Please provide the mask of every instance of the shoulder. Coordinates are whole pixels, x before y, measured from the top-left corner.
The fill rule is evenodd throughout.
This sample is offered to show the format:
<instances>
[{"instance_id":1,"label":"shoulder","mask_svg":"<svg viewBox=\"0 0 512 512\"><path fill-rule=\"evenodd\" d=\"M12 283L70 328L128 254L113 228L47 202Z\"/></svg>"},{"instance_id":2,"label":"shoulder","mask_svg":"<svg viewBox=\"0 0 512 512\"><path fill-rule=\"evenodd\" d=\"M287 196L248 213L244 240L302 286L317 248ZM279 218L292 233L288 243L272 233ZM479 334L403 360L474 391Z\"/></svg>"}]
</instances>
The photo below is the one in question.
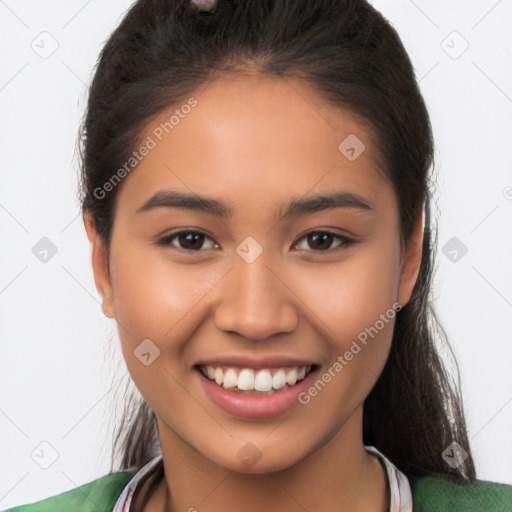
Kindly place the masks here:
<instances>
[{"instance_id":1,"label":"shoulder","mask_svg":"<svg viewBox=\"0 0 512 512\"><path fill-rule=\"evenodd\" d=\"M512 512L512 485L480 480L463 483L455 483L447 478L436 476L414 476L409 478L413 497L413 512L440 512L444 511L451 512Z\"/></svg>"},{"instance_id":2,"label":"shoulder","mask_svg":"<svg viewBox=\"0 0 512 512\"><path fill-rule=\"evenodd\" d=\"M135 471L125 471L123 472L111 473L74 489L40 501L28 504L17 506L0 512L111 512L119 496L126 485L133 476Z\"/></svg>"}]
</instances>

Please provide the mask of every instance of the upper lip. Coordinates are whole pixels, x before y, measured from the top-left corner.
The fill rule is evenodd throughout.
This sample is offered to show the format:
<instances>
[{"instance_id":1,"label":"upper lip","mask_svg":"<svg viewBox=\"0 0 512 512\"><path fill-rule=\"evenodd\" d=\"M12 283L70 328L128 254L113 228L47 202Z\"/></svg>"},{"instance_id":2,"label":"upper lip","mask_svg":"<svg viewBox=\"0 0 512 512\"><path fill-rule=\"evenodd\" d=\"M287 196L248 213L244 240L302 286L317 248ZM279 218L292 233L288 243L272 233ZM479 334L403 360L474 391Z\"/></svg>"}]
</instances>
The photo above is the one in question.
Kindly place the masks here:
<instances>
[{"instance_id":1,"label":"upper lip","mask_svg":"<svg viewBox=\"0 0 512 512\"><path fill-rule=\"evenodd\" d=\"M318 364L310 360L296 358L292 358L288 356L274 356L263 358L251 358L243 356L230 355L232 356L219 357L200 361L195 364L195 366L211 366L216 367L223 366L230 367L253 368L299 367L314 366Z\"/></svg>"}]
</instances>

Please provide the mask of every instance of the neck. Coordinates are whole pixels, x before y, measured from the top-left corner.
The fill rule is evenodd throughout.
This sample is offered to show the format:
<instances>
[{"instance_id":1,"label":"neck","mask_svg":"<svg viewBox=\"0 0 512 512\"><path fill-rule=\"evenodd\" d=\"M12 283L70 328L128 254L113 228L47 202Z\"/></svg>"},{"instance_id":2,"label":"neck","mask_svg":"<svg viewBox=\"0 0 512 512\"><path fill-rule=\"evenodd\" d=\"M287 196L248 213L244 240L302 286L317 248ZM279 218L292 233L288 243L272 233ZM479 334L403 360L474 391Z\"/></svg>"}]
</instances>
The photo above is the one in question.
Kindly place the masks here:
<instances>
[{"instance_id":1,"label":"neck","mask_svg":"<svg viewBox=\"0 0 512 512\"><path fill-rule=\"evenodd\" d=\"M279 510L285 512L332 510L343 510L347 512L388 512L390 499L387 489L387 475L376 457L367 453L362 442L362 407L349 418L340 431L325 444L297 463L278 471L257 474L251 473L239 473L215 464L164 427L159 426L165 476L142 512L171 512L184 511L211 512L221 510L228 512L242 510L249 512L259 512L263 510ZM142 501L143 489L140 497Z\"/></svg>"}]
</instances>

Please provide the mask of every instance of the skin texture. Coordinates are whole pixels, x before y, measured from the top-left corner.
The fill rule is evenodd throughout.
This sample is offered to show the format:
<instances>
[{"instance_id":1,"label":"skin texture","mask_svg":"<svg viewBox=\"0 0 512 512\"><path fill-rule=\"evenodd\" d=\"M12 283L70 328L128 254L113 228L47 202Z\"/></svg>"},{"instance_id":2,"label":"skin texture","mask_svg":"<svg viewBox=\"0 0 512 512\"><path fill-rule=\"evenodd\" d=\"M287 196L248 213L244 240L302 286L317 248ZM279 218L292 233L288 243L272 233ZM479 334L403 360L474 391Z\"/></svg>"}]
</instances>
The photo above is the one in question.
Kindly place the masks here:
<instances>
[{"instance_id":1,"label":"skin texture","mask_svg":"<svg viewBox=\"0 0 512 512\"><path fill-rule=\"evenodd\" d=\"M294 356L320 365L321 376L361 333L397 302L403 306L409 301L421 261L422 223L419 217L410 244L401 249L397 198L391 184L384 179L369 131L352 113L325 103L305 82L246 74L217 78L193 95L198 103L119 185L108 267L106 255L87 212L83 218L92 248L92 262L96 286L103 299L103 313L117 320L123 354L133 381L157 417L166 476L143 510L148 511L184 511L194 507L200 512L224 510L386 511L389 503L383 468L362 446L362 406L383 368L390 349L394 320L389 321L320 393L309 402L273 418L253 420L238 418L220 409L204 395L195 363L230 353L246 357ZM329 209L276 223L278 209L288 200L336 190L354 192L373 202L373 212L346 208ZM201 212L160 208L137 214L137 209L163 188L196 193L223 201L233 210L233 218L223 219ZM208 235L191 253L185 240L174 239L171 246L157 246L154 242L166 235L190 229ZM358 240L356 245L344 246L334 236L331 248L324 249L305 235L317 229ZM250 235L264 250L256 260L249 264L235 252L238 245ZM337 147L350 134L356 134L367 148L352 162ZM161 354L147 367L133 353L143 339L151 339ZM246 467L236 454L248 441L254 444L263 456L253 467ZM175 106L148 122L141 141L173 113Z\"/></svg>"}]
</instances>

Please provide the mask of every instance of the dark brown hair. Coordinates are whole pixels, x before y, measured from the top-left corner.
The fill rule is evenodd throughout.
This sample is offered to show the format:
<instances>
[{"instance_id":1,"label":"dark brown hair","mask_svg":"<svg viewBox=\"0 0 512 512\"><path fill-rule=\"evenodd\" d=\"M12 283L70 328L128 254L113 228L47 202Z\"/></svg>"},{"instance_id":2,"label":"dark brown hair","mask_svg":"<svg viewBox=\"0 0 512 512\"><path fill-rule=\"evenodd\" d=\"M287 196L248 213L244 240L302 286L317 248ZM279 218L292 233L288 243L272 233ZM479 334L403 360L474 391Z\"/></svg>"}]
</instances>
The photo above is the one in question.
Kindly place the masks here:
<instances>
[{"instance_id":1,"label":"dark brown hair","mask_svg":"<svg viewBox=\"0 0 512 512\"><path fill-rule=\"evenodd\" d=\"M207 14L192 7L189 0L138 0L129 10L102 50L90 89L86 114L81 129L81 200L83 210L91 212L96 229L108 253L117 195L122 183L100 199L96 193L130 157L148 120L165 108L179 104L209 81L220 75L250 70L281 79L300 78L332 105L349 109L370 127L383 171L393 186L398 197L402 243L407 243L425 202L430 213L429 173L434 166L434 145L429 116L415 77L412 64L396 31L384 17L364 0L220 0L214 13ZM427 214L420 272L409 303L397 313L391 349L384 370L364 403L363 442L380 450L406 475L437 475L460 481L476 478L465 422L458 369L444 332L437 319L430 296L437 237ZM125 412L115 438L111 470L117 451L121 457L120 469L140 466L160 451L155 414L141 398L131 396L125 407ZM450 467L441 456L443 452L454 440L468 452L465 462L456 468ZM449 375L436 347L438 340L454 362L454 378Z\"/></svg>"}]
</instances>

